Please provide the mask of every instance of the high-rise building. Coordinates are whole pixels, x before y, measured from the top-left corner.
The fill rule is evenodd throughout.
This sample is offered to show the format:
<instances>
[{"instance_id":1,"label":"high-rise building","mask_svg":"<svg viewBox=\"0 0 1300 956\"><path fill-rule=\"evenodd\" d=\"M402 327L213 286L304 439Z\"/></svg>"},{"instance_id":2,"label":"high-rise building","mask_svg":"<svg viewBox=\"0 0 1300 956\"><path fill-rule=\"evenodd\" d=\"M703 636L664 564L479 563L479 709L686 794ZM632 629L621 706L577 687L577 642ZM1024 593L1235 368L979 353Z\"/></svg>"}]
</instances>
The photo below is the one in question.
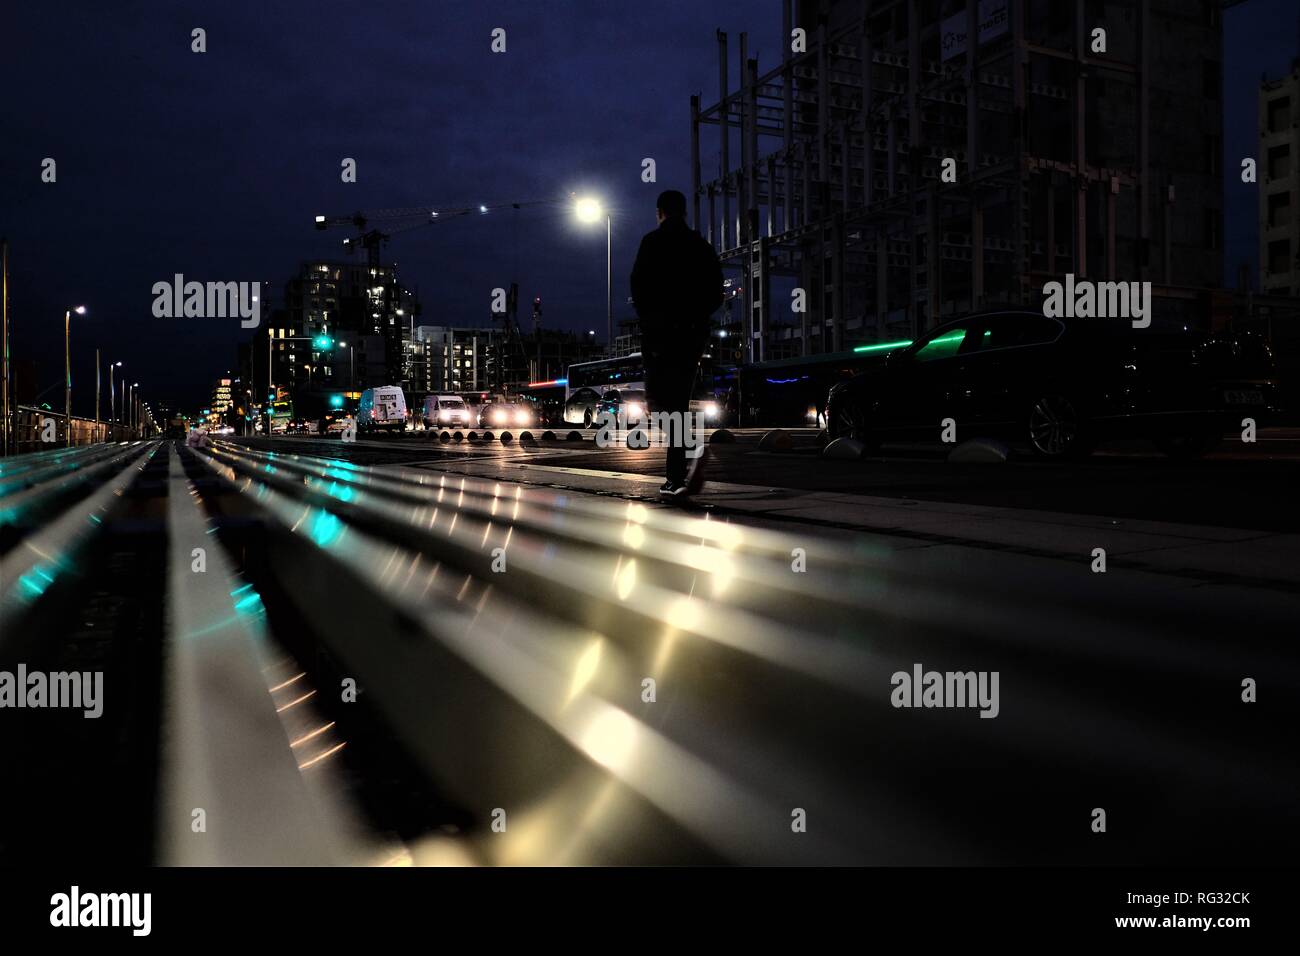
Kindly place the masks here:
<instances>
[{"instance_id":1,"label":"high-rise building","mask_svg":"<svg viewBox=\"0 0 1300 956\"><path fill-rule=\"evenodd\" d=\"M1300 295L1300 200L1300 55L1292 63L1291 71L1283 78L1263 81L1259 96L1259 148L1256 173L1259 190L1260 291L1268 295Z\"/></svg>"},{"instance_id":2,"label":"high-rise building","mask_svg":"<svg viewBox=\"0 0 1300 956\"><path fill-rule=\"evenodd\" d=\"M601 357L605 346L593 341L591 336L553 329L541 329L529 335L509 335L500 328L461 328L441 326L420 326L415 329L417 347L425 364L425 392L500 392L535 381L563 377L569 364Z\"/></svg>"},{"instance_id":3,"label":"high-rise building","mask_svg":"<svg viewBox=\"0 0 1300 956\"><path fill-rule=\"evenodd\" d=\"M264 392L267 382L290 387L298 404L319 405L318 399L344 389L361 390L378 385L395 384L410 388L412 375L411 332L421 309L416 295L399 284L395 266L371 267L364 263L314 260L303 264L298 273L285 284L281 306L272 311L264 329L255 338L252 358L256 387Z\"/></svg>"},{"instance_id":4,"label":"high-rise building","mask_svg":"<svg viewBox=\"0 0 1300 956\"><path fill-rule=\"evenodd\" d=\"M500 385L494 376L495 358L502 335L501 330L493 328L458 328L442 326L419 326L416 330L416 341L421 346L426 368L425 379L427 392L463 392L496 390Z\"/></svg>"}]
</instances>

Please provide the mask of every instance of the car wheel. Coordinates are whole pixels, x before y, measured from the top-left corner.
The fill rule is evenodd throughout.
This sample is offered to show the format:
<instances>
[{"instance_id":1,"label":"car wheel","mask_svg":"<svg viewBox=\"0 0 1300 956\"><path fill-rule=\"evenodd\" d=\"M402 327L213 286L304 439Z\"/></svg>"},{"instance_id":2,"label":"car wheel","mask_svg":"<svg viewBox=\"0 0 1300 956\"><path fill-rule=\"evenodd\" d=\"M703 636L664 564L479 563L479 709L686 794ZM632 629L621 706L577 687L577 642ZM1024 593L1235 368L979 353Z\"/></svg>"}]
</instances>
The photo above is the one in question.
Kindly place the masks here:
<instances>
[{"instance_id":1,"label":"car wheel","mask_svg":"<svg viewBox=\"0 0 1300 956\"><path fill-rule=\"evenodd\" d=\"M826 413L827 437L832 440L843 437L852 438L863 443L867 450L874 451L880 447L880 440L867 427L864 414L849 400L841 399L831 404Z\"/></svg>"},{"instance_id":2,"label":"car wheel","mask_svg":"<svg viewBox=\"0 0 1300 956\"><path fill-rule=\"evenodd\" d=\"M1036 455L1046 458L1070 458L1086 454L1090 449L1085 422L1075 402L1066 396L1055 393L1047 393L1042 395L1031 404L1028 416L1028 439L1032 450Z\"/></svg>"}]
</instances>

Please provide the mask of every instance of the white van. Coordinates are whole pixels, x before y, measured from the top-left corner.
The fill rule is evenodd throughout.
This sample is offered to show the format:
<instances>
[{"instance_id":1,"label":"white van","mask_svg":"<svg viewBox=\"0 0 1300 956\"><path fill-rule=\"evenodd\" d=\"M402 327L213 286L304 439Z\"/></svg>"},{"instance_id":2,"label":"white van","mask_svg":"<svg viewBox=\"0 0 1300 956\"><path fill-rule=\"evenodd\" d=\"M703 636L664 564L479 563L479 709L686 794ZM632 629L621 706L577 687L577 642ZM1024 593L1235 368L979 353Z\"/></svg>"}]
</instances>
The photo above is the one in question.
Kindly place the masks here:
<instances>
[{"instance_id":1,"label":"white van","mask_svg":"<svg viewBox=\"0 0 1300 956\"><path fill-rule=\"evenodd\" d=\"M362 394L356 418L358 430L369 430L382 428L401 431L406 430L407 408L403 390L397 386L383 386L365 390Z\"/></svg>"},{"instance_id":2,"label":"white van","mask_svg":"<svg viewBox=\"0 0 1300 956\"><path fill-rule=\"evenodd\" d=\"M423 421L426 429L443 428L469 427L471 422L470 411L464 400L459 395L445 394L433 394L426 397L424 404Z\"/></svg>"}]
</instances>

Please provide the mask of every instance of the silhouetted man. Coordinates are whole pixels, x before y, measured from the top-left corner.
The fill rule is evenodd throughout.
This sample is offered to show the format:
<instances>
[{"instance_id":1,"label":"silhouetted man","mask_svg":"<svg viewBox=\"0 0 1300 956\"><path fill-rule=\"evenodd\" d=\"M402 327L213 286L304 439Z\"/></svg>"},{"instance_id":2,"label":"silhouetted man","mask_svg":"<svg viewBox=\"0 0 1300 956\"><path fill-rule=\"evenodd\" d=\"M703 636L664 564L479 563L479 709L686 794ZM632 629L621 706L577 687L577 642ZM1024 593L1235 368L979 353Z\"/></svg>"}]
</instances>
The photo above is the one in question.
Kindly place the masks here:
<instances>
[{"instance_id":1,"label":"silhouetted man","mask_svg":"<svg viewBox=\"0 0 1300 956\"><path fill-rule=\"evenodd\" d=\"M710 317L723 301L723 277L718 258L710 244L685 222L686 198L680 191L671 190L661 193L657 201L658 228L643 237L631 275L631 294L640 320L648 402L653 411L678 413L678 421L684 424L699 363L709 339ZM660 490L662 496L680 499L697 492L703 476L704 447L692 470L688 486L683 432L671 434L667 455L667 480Z\"/></svg>"}]
</instances>

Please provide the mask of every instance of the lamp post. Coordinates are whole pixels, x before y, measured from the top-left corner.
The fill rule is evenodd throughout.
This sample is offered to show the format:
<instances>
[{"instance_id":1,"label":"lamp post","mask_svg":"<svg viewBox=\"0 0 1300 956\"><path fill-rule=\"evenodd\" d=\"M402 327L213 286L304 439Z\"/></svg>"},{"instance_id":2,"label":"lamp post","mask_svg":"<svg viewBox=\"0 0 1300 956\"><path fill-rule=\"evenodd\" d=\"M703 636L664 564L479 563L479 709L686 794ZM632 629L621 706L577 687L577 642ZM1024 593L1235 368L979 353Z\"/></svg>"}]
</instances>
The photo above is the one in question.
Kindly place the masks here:
<instances>
[{"instance_id":1,"label":"lamp post","mask_svg":"<svg viewBox=\"0 0 1300 956\"><path fill-rule=\"evenodd\" d=\"M109 438L110 442L113 438L116 422L116 394L114 380L114 368L122 366L123 362L119 361L109 365L110 371L110 407Z\"/></svg>"},{"instance_id":2,"label":"lamp post","mask_svg":"<svg viewBox=\"0 0 1300 956\"><path fill-rule=\"evenodd\" d=\"M79 306L65 311L65 447L70 447L72 442L71 416L70 412L71 406L70 338L70 315L74 312L79 315L84 315L86 311L85 306Z\"/></svg>"},{"instance_id":3,"label":"lamp post","mask_svg":"<svg viewBox=\"0 0 1300 956\"><path fill-rule=\"evenodd\" d=\"M354 345L340 341L337 343L339 347L347 347L349 351L349 376L348 385L349 391L354 390L354 375L355 371L354 360Z\"/></svg>"},{"instance_id":4,"label":"lamp post","mask_svg":"<svg viewBox=\"0 0 1300 956\"><path fill-rule=\"evenodd\" d=\"M139 382L131 384L131 397L127 408L127 412L129 427L132 433L134 433L138 423L138 416L136 406L138 399L138 392Z\"/></svg>"},{"instance_id":5,"label":"lamp post","mask_svg":"<svg viewBox=\"0 0 1300 956\"><path fill-rule=\"evenodd\" d=\"M593 198L580 198L575 205L575 215L582 222L590 224L599 221L603 214L607 228L607 254L606 258L607 284L607 349L612 356L614 344L612 304L612 220L610 211L603 208L600 202Z\"/></svg>"}]
</instances>

